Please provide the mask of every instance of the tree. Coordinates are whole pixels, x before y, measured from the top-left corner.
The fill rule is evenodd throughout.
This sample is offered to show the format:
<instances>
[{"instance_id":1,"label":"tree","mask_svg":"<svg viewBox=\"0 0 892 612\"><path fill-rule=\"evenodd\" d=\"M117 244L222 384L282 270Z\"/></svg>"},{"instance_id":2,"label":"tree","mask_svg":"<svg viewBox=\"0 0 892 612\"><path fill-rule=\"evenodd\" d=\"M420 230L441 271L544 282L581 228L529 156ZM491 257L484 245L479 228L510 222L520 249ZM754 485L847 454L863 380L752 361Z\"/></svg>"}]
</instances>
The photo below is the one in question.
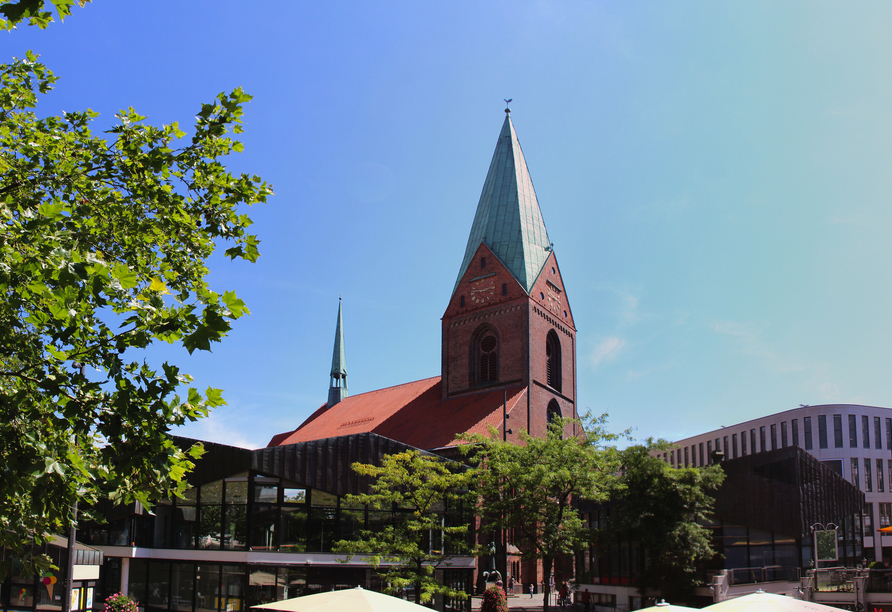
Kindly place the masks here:
<instances>
[{"instance_id":1,"label":"tree","mask_svg":"<svg viewBox=\"0 0 892 612\"><path fill-rule=\"evenodd\" d=\"M477 480L478 512L484 526L499 529L513 529L519 541L515 541L524 556L542 560L545 577L545 610L547 605L553 563L560 555L572 553L592 537L574 505L578 500L603 501L617 488L616 476L619 466L619 455L615 448L604 444L617 438L604 429L606 420L603 416L597 419L587 417L579 437L564 436L572 419L557 419L550 424L545 438L536 438L521 430L519 444L503 442L495 430L488 437L479 434L465 437L471 443L465 448L481 471Z\"/></svg>"},{"instance_id":2,"label":"tree","mask_svg":"<svg viewBox=\"0 0 892 612\"><path fill-rule=\"evenodd\" d=\"M207 351L229 331L231 322L249 311L233 292L216 293L208 286L206 261L219 243L228 243L227 256L253 261L259 256L256 237L246 232L251 220L237 208L265 200L271 189L258 176L230 175L219 159L243 147L228 134L241 132L242 104L251 98L239 89L200 107L191 139L176 125L150 126L131 108L116 115L119 123L102 137L90 133L96 113L88 110L39 119L34 111L39 95L49 92L57 78L29 52L26 58L0 67L0 405L0 543L32 569L41 562L28 557L30 546L67 527L74 501L81 500L81 517L98 518L90 506L101 499L150 505L153 500L185 490L183 476L201 450L180 451L167 435L169 428L205 416L210 408L224 403L220 390L189 390L183 400L175 393L192 379L167 362L156 368L141 359L143 349L159 341ZM0 579L12 565L9 555L0 564Z\"/></svg>"},{"instance_id":3,"label":"tree","mask_svg":"<svg viewBox=\"0 0 892 612\"><path fill-rule=\"evenodd\" d=\"M385 456L381 466L355 463L352 467L358 473L373 479L367 494L345 496L346 503L361 507L367 506L370 514L377 513L382 522L370 520L370 528L361 530L359 540L343 540L334 544L334 552L347 554L347 561L359 553L389 585L388 592L397 593L409 586L414 587L415 603L426 603L438 594L463 600L467 594L437 581L435 570L449 568L452 557L474 553L469 542L468 486L473 473L439 458L412 449L403 452ZM374 529L373 524L382 525Z\"/></svg>"},{"instance_id":4,"label":"tree","mask_svg":"<svg viewBox=\"0 0 892 612\"><path fill-rule=\"evenodd\" d=\"M613 514L604 532L613 541L631 538L641 549L641 565L636 580L639 591L643 598L649 590L659 590L662 596L670 601L687 602L698 582L696 576L696 562L711 558L715 553L710 544L710 532L704 525L713 506L713 498L708 494L720 486L724 478L724 473L719 464L697 468L673 468L653 453L667 449L669 445L664 441L647 440L645 444L632 446L622 451L622 480L626 488L617 511Z\"/></svg>"}]
</instances>

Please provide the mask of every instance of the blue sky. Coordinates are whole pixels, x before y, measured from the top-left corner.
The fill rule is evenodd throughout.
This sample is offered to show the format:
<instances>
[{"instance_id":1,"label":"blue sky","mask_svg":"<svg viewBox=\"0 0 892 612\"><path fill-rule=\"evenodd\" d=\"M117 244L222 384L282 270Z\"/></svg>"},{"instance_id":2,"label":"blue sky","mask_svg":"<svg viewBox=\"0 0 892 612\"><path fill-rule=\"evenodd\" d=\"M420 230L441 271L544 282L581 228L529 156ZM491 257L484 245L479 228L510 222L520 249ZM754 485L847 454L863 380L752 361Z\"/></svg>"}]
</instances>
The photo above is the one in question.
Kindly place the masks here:
<instances>
[{"instance_id":1,"label":"blue sky","mask_svg":"<svg viewBox=\"0 0 892 612\"><path fill-rule=\"evenodd\" d=\"M189 123L199 107L218 93L240 85L255 98L245 109L245 152L229 160L232 170L260 174L277 192L268 204L251 210L263 255L255 265L213 258L210 277L216 290L234 289L253 311L213 353L189 356L180 350L153 350L149 359L168 358L195 376L197 387L223 387L228 405L180 434L247 447L263 447L274 433L292 429L326 400L338 296L343 294L349 387L352 394L440 374L440 326L504 114L502 98L513 98L512 114L562 272L578 329L579 409L609 413L613 430L635 427L635 436L676 439L803 404L848 402L892 407L892 329L890 279L892 212L892 5L887 3L799 2L285 2L258 4L224 1L152 2L98 0L44 31L23 27L0 36L2 57L22 56L31 48L62 79L38 110L43 114L89 107L101 113L96 129L109 128L116 110L132 106L154 123Z\"/></svg>"}]
</instances>

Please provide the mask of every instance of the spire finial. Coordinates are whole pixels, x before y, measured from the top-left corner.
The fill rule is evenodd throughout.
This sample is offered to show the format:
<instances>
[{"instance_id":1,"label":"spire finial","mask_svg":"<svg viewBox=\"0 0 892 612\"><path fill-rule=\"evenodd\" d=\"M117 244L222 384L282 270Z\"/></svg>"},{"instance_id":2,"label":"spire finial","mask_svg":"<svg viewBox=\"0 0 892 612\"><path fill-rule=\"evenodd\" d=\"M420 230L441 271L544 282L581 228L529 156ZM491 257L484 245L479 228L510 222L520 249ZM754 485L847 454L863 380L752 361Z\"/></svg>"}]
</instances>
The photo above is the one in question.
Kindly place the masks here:
<instances>
[{"instance_id":1,"label":"spire finial","mask_svg":"<svg viewBox=\"0 0 892 612\"><path fill-rule=\"evenodd\" d=\"M510 109L510 104L513 100L513 98L509 99L504 99L506 106L505 113L510 115L511 110Z\"/></svg>"}]
</instances>

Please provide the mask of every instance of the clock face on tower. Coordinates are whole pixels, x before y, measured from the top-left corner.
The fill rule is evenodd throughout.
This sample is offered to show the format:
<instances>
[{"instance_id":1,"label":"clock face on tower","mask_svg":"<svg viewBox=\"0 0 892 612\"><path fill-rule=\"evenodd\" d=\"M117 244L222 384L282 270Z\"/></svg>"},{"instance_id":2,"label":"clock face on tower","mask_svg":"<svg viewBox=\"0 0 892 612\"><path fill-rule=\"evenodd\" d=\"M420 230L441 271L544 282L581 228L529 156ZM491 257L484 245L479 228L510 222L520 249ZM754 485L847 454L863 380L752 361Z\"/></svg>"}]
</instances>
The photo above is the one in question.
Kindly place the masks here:
<instances>
[{"instance_id":1,"label":"clock face on tower","mask_svg":"<svg viewBox=\"0 0 892 612\"><path fill-rule=\"evenodd\" d=\"M471 283L470 297L473 302L477 304L481 304L490 300L495 295L495 286L493 277L488 279L480 279Z\"/></svg>"}]
</instances>

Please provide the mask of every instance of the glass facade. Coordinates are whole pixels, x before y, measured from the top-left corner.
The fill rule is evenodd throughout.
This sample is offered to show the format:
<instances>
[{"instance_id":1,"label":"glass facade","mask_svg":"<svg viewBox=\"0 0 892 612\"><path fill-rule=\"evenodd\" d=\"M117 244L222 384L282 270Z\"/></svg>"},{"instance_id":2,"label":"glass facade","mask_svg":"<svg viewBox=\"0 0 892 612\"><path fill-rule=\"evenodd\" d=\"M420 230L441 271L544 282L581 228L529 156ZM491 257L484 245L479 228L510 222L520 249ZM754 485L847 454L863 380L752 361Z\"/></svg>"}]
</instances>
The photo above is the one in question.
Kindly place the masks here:
<instances>
[{"instance_id":1,"label":"glass facade","mask_svg":"<svg viewBox=\"0 0 892 612\"><path fill-rule=\"evenodd\" d=\"M190 489L184 499L166 500L153 508L153 514L131 515L103 526L85 525L79 532L81 541L101 545L170 549L296 553L330 553L335 541L357 539L362 529L381 529L400 520L401 513L410 510L372 511L324 491L281 478L253 473L221 479ZM157 552L152 559L130 558L128 592L148 610L172 610L188 612L242 612L257 604L335 588L351 588L358 585L380 591L385 587L365 565L355 567L331 563L315 566L309 563L269 565L226 563L223 557L211 562L165 558ZM436 510L445 526L471 523L466 507L442 507ZM105 583L109 594L120 590L121 559L106 557ZM471 591L472 570L449 570L449 583L464 584ZM430 534L429 545L438 550L451 545L436 534ZM449 609L470 610L467 601L455 600ZM467 536L470 542L474 535L470 529Z\"/></svg>"}]
</instances>

